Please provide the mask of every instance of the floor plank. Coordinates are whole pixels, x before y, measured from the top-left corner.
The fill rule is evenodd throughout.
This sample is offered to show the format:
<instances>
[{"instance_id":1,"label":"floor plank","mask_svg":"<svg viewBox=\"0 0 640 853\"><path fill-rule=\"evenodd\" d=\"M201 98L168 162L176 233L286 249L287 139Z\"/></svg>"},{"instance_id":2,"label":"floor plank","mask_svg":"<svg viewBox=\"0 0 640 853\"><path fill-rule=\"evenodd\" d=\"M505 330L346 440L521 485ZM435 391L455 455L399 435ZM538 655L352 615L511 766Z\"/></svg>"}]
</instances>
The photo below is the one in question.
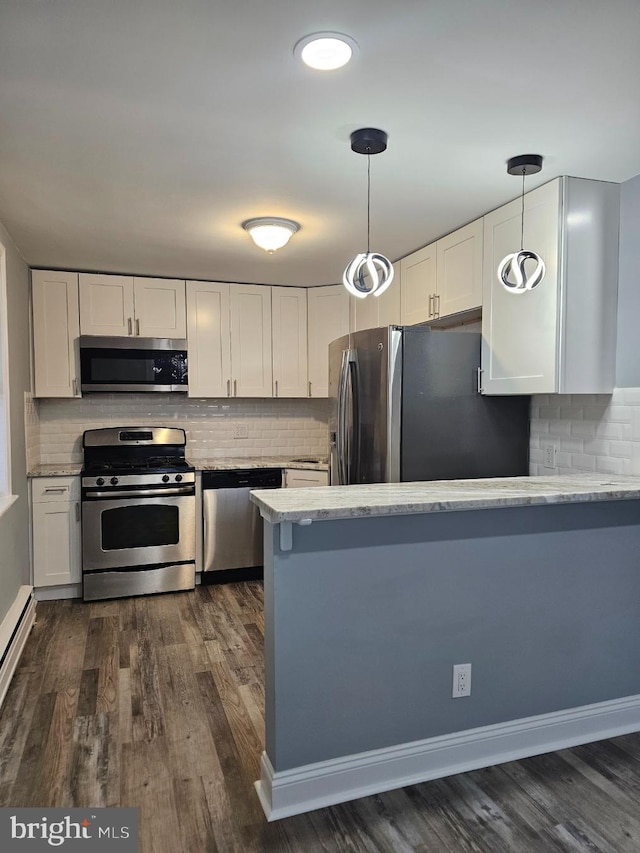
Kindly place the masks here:
<instances>
[{"instance_id":1,"label":"floor plank","mask_svg":"<svg viewBox=\"0 0 640 853\"><path fill-rule=\"evenodd\" d=\"M192 592L86 604L78 601L40 602L34 627L0 713L0 806L136 806L140 811L141 853L435 853L636 853L640 848L640 734L627 736L410 787L267 824L254 791L264 736L263 633L262 584L254 582L200 587Z\"/></svg>"}]
</instances>

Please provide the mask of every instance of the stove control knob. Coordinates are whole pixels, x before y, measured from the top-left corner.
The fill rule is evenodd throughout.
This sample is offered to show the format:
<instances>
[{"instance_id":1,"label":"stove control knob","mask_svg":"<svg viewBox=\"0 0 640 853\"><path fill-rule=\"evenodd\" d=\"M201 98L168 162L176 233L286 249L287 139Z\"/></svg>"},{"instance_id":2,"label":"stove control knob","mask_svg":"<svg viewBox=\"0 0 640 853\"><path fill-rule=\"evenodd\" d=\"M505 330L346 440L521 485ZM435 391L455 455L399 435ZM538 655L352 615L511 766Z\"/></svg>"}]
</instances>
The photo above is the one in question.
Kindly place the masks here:
<instances>
[{"instance_id":1,"label":"stove control knob","mask_svg":"<svg viewBox=\"0 0 640 853\"><path fill-rule=\"evenodd\" d=\"M118 484L118 478L114 476L110 480L111 485L115 485L114 486Z\"/></svg>"},{"instance_id":2,"label":"stove control knob","mask_svg":"<svg viewBox=\"0 0 640 853\"><path fill-rule=\"evenodd\" d=\"M100 478L97 478L96 483L97 486L103 486L105 481L104 480L102 477L98 477Z\"/></svg>"},{"instance_id":3,"label":"stove control knob","mask_svg":"<svg viewBox=\"0 0 640 853\"><path fill-rule=\"evenodd\" d=\"M175 477L175 481L177 482L181 482L182 480L183 479L181 474L177 474Z\"/></svg>"},{"instance_id":4,"label":"stove control knob","mask_svg":"<svg viewBox=\"0 0 640 853\"><path fill-rule=\"evenodd\" d=\"M163 474L162 481L165 483L169 482L170 478L166 473L164 476Z\"/></svg>"}]
</instances>

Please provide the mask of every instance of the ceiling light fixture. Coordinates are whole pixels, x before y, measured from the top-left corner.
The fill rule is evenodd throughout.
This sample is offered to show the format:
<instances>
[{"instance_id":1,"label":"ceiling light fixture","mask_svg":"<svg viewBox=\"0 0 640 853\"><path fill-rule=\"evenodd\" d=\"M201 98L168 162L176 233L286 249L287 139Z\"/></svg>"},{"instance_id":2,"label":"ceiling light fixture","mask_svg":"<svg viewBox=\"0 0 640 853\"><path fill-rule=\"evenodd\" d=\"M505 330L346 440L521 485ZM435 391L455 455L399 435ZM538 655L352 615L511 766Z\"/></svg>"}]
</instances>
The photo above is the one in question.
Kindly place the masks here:
<instances>
[{"instance_id":1,"label":"ceiling light fixture","mask_svg":"<svg viewBox=\"0 0 640 853\"><path fill-rule=\"evenodd\" d=\"M300 225L292 220L275 217L260 217L247 220L241 225L247 231L257 246L271 253L286 245L293 234L300 230Z\"/></svg>"},{"instance_id":2,"label":"ceiling light fixture","mask_svg":"<svg viewBox=\"0 0 640 853\"><path fill-rule=\"evenodd\" d=\"M527 154L511 158L507 162L507 172L511 175L522 175L521 214L521 247L519 252L513 252L505 256L498 265L497 274L498 279L505 289L514 294L522 294L535 288L543 280L546 270L544 262L541 256L535 252L524 250L524 194L525 176L541 172L543 156L534 154ZM526 266L528 262L535 262L533 269L527 273Z\"/></svg>"},{"instance_id":3,"label":"ceiling light fixture","mask_svg":"<svg viewBox=\"0 0 640 853\"><path fill-rule=\"evenodd\" d=\"M351 135L351 147L354 152L367 155L367 253L359 253L347 266L343 275L343 283L346 289L354 296L358 298L364 298L370 294L380 296L390 285L394 276L394 271L391 263L384 255L370 252L370 155L383 152L387 147L387 132L372 128L364 128L354 131Z\"/></svg>"},{"instance_id":4,"label":"ceiling light fixture","mask_svg":"<svg viewBox=\"0 0 640 853\"><path fill-rule=\"evenodd\" d=\"M349 36L340 33L322 32L306 36L298 41L294 47L294 55L308 66L316 70L327 71L337 69L347 64L358 50L358 46L355 40Z\"/></svg>"}]
</instances>

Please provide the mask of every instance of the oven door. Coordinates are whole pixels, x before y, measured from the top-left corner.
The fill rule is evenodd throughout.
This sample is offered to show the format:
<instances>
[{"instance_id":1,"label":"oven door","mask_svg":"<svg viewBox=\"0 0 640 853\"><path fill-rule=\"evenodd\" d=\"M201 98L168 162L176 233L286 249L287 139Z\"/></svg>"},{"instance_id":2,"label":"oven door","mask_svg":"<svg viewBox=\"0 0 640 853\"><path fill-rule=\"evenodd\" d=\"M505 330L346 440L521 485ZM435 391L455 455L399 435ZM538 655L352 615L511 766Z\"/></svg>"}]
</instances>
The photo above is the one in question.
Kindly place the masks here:
<instances>
[{"instance_id":1,"label":"oven door","mask_svg":"<svg viewBox=\"0 0 640 853\"><path fill-rule=\"evenodd\" d=\"M185 496L127 497L105 497L82 500L82 531L83 571L93 571L174 563L181 563L195 560L195 494Z\"/></svg>"}]
</instances>

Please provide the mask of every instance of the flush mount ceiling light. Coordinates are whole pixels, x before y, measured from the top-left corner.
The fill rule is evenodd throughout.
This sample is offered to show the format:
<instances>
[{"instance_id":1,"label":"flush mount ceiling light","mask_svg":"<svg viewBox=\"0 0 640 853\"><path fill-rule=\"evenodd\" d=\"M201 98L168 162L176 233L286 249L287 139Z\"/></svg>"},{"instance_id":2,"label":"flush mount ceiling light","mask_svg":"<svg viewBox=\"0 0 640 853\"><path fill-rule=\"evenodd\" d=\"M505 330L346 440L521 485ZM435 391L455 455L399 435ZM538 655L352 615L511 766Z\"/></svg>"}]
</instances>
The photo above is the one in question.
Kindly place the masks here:
<instances>
[{"instance_id":1,"label":"flush mount ceiling light","mask_svg":"<svg viewBox=\"0 0 640 853\"><path fill-rule=\"evenodd\" d=\"M301 60L308 66L314 69L324 71L334 70L344 66L348 63L358 48L356 41L348 35L330 32L321 32L306 36L298 41L294 47L294 55Z\"/></svg>"},{"instance_id":2,"label":"flush mount ceiling light","mask_svg":"<svg viewBox=\"0 0 640 853\"><path fill-rule=\"evenodd\" d=\"M346 289L354 296L358 298L364 298L370 294L380 296L390 285L394 276L394 271L391 263L384 255L370 252L370 155L383 152L387 146L387 135L384 131L372 128L365 128L354 131L351 135L351 147L354 152L367 155L367 253L359 253L347 266L343 275L343 283Z\"/></svg>"},{"instance_id":3,"label":"flush mount ceiling light","mask_svg":"<svg viewBox=\"0 0 640 853\"><path fill-rule=\"evenodd\" d=\"M507 291L516 294L522 294L532 290L543 280L546 270L544 262L540 255L535 252L524 250L524 194L525 176L541 172L543 156L534 154L527 154L511 158L507 162L507 172L511 175L522 175L521 212L521 247L519 252L510 253L503 258L498 266L497 275L499 281Z\"/></svg>"},{"instance_id":4,"label":"flush mount ceiling light","mask_svg":"<svg viewBox=\"0 0 640 853\"><path fill-rule=\"evenodd\" d=\"M271 253L286 245L293 234L300 230L300 225L292 220L275 217L260 217L247 220L241 225L247 231L257 246Z\"/></svg>"}]
</instances>

